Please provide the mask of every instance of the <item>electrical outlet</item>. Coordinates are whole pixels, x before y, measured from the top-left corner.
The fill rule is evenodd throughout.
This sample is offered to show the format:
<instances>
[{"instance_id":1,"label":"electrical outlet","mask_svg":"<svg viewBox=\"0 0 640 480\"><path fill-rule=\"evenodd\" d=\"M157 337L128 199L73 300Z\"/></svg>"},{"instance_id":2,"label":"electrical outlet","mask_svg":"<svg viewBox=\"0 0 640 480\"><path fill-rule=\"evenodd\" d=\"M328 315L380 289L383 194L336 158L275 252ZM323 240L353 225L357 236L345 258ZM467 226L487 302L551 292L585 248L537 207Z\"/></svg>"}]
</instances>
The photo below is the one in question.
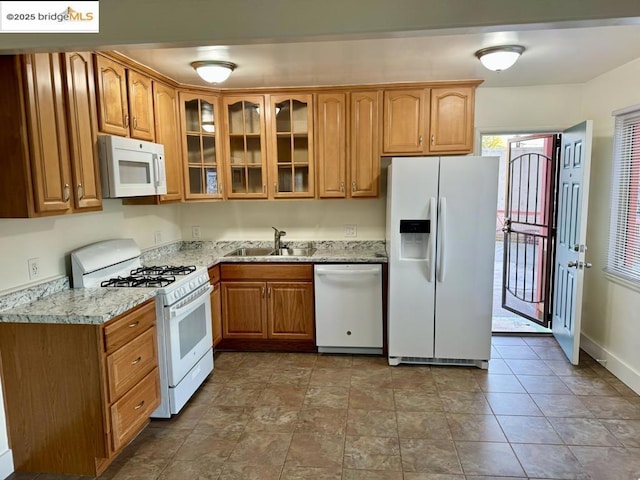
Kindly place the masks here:
<instances>
[{"instance_id":1,"label":"electrical outlet","mask_svg":"<svg viewBox=\"0 0 640 480\"><path fill-rule=\"evenodd\" d=\"M32 259L28 259L28 266L29 276L30 280L34 280L40 276L40 263L39 265L40 259L38 258L30 258Z\"/></svg>"},{"instance_id":2,"label":"electrical outlet","mask_svg":"<svg viewBox=\"0 0 640 480\"><path fill-rule=\"evenodd\" d=\"M357 235L357 225L355 224L345 224L344 227L344 236L347 237L356 237Z\"/></svg>"},{"instance_id":3,"label":"electrical outlet","mask_svg":"<svg viewBox=\"0 0 640 480\"><path fill-rule=\"evenodd\" d=\"M193 226L192 229L192 237L195 238L201 238L201 230L200 226Z\"/></svg>"},{"instance_id":4,"label":"electrical outlet","mask_svg":"<svg viewBox=\"0 0 640 480\"><path fill-rule=\"evenodd\" d=\"M162 232L160 231L155 231L154 234L154 242L156 246L162 242Z\"/></svg>"}]
</instances>

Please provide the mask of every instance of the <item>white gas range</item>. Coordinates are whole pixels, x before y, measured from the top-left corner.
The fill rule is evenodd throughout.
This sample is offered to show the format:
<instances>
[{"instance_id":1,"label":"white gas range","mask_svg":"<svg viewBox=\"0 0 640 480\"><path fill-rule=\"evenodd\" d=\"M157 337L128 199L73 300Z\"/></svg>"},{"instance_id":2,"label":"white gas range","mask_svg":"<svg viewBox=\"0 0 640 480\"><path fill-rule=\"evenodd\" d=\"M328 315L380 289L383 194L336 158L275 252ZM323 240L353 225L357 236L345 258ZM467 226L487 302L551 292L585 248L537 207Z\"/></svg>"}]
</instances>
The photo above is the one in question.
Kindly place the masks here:
<instances>
[{"instance_id":1,"label":"white gas range","mask_svg":"<svg viewBox=\"0 0 640 480\"><path fill-rule=\"evenodd\" d=\"M157 289L156 308L158 339L158 359L160 376L161 404L151 417L157 418L168 418L173 414L178 413L213 369L213 360L210 297L211 288L206 267L191 266L142 266L141 251L133 239L114 239L100 242L83 247L71 253L73 288L153 287Z\"/></svg>"}]
</instances>

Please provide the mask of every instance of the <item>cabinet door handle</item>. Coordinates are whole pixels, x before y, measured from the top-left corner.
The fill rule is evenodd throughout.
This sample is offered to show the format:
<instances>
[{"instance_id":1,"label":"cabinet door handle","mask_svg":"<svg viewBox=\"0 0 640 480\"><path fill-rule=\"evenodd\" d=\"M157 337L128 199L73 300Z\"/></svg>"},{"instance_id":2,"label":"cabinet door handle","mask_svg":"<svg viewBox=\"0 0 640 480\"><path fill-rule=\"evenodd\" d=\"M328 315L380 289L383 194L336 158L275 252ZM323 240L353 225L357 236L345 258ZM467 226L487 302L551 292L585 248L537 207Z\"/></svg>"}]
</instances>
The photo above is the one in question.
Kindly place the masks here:
<instances>
[{"instance_id":1,"label":"cabinet door handle","mask_svg":"<svg viewBox=\"0 0 640 480\"><path fill-rule=\"evenodd\" d=\"M351 184L352 190L352 192L356 192L356 181L352 181L352 186Z\"/></svg>"},{"instance_id":2,"label":"cabinet door handle","mask_svg":"<svg viewBox=\"0 0 640 480\"><path fill-rule=\"evenodd\" d=\"M271 287L268 287L267 292L268 297L270 298L271 296Z\"/></svg>"},{"instance_id":3,"label":"cabinet door handle","mask_svg":"<svg viewBox=\"0 0 640 480\"><path fill-rule=\"evenodd\" d=\"M84 196L84 190L81 183L78 183L77 188L77 194L78 200L81 200Z\"/></svg>"},{"instance_id":4,"label":"cabinet door handle","mask_svg":"<svg viewBox=\"0 0 640 480\"><path fill-rule=\"evenodd\" d=\"M69 184L65 183L64 186L64 198L63 196L64 202L68 202L70 198L71 194L70 188Z\"/></svg>"},{"instance_id":5,"label":"cabinet door handle","mask_svg":"<svg viewBox=\"0 0 640 480\"><path fill-rule=\"evenodd\" d=\"M435 135L431 135L431 145L434 145L435 141Z\"/></svg>"},{"instance_id":6,"label":"cabinet door handle","mask_svg":"<svg viewBox=\"0 0 640 480\"><path fill-rule=\"evenodd\" d=\"M128 325L129 328L133 328L137 326L139 323L139 321L136 321Z\"/></svg>"},{"instance_id":7,"label":"cabinet door handle","mask_svg":"<svg viewBox=\"0 0 640 480\"><path fill-rule=\"evenodd\" d=\"M274 183L274 193L278 193L278 187L277 183Z\"/></svg>"},{"instance_id":8,"label":"cabinet door handle","mask_svg":"<svg viewBox=\"0 0 640 480\"><path fill-rule=\"evenodd\" d=\"M126 113L124 118L125 122L125 127L129 127L129 115L127 114Z\"/></svg>"},{"instance_id":9,"label":"cabinet door handle","mask_svg":"<svg viewBox=\"0 0 640 480\"><path fill-rule=\"evenodd\" d=\"M139 403L139 404L134 407L134 410L137 410L143 407L145 403L145 401L144 400Z\"/></svg>"},{"instance_id":10,"label":"cabinet door handle","mask_svg":"<svg viewBox=\"0 0 640 480\"><path fill-rule=\"evenodd\" d=\"M265 296L265 287L262 287L261 290L261 295L263 299Z\"/></svg>"},{"instance_id":11,"label":"cabinet door handle","mask_svg":"<svg viewBox=\"0 0 640 480\"><path fill-rule=\"evenodd\" d=\"M419 137L419 145L422 146L423 144L423 137L421 134Z\"/></svg>"},{"instance_id":12,"label":"cabinet door handle","mask_svg":"<svg viewBox=\"0 0 640 480\"><path fill-rule=\"evenodd\" d=\"M266 184L263 184L263 193L266 193Z\"/></svg>"},{"instance_id":13,"label":"cabinet door handle","mask_svg":"<svg viewBox=\"0 0 640 480\"><path fill-rule=\"evenodd\" d=\"M221 184L219 187L219 192L221 196L223 193L223 187Z\"/></svg>"},{"instance_id":14,"label":"cabinet door handle","mask_svg":"<svg viewBox=\"0 0 640 480\"><path fill-rule=\"evenodd\" d=\"M340 185L340 192L344 192L345 190L345 186L344 182L341 182Z\"/></svg>"},{"instance_id":15,"label":"cabinet door handle","mask_svg":"<svg viewBox=\"0 0 640 480\"><path fill-rule=\"evenodd\" d=\"M142 359L141 356L137 357L136 359L131 362L131 365L135 365L139 363Z\"/></svg>"},{"instance_id":16,"label":"cabinet door handle","mask_svg":"<svg viewBox=\"0 0 640 480\"><path fill-rule=\"evenodd\" d=\"M137 118L135 115L133 118L133 128L136 129L137 129Z\"/></svg>"}]
</instances>

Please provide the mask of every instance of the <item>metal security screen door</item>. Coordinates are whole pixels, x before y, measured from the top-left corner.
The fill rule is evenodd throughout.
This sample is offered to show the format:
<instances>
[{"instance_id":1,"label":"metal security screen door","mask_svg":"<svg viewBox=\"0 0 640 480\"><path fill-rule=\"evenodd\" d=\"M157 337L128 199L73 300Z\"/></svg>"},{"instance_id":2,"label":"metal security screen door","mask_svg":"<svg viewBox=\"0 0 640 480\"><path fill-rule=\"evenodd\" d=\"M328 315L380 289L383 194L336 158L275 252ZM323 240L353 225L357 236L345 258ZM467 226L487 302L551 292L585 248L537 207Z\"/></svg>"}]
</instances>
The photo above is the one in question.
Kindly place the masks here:
<instances>
[{"instance_id":1,"label":"metal security screen door","mask_svg":"<svg viewBox=\"0 0 640 480\"><path fill-rule=\"evenodd\" d=\"M545 327L549 326L550 321L554 247L553 229L554 211L555 174L559 149L560 136L556 134L528 136L510 140L508 147L508 160L503 237L504 244L503 257L502 307Z\"/></svg>"}]
</instances>

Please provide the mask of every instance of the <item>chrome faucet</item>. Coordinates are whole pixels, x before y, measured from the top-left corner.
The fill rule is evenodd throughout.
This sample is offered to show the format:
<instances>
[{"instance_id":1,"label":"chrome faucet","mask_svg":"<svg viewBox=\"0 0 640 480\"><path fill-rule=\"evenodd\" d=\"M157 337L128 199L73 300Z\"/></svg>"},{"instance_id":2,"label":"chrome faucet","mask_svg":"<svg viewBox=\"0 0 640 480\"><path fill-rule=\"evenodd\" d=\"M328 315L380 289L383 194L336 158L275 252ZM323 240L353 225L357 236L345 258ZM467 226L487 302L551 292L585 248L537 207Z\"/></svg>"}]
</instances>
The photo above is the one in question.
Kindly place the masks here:
<instances>
[{"instance_id":1,"label":"chrome faucet","mask_svg":"<svg viewBox=\"0 0 640 480\"><path fill-rule=\"evenodd\" d=\"M274 250L279 251L281 247L281 237L286 236L286 231L281 231L274 227L271 227L275 230L274 237Z\"/></svg>"}]
</instances>

